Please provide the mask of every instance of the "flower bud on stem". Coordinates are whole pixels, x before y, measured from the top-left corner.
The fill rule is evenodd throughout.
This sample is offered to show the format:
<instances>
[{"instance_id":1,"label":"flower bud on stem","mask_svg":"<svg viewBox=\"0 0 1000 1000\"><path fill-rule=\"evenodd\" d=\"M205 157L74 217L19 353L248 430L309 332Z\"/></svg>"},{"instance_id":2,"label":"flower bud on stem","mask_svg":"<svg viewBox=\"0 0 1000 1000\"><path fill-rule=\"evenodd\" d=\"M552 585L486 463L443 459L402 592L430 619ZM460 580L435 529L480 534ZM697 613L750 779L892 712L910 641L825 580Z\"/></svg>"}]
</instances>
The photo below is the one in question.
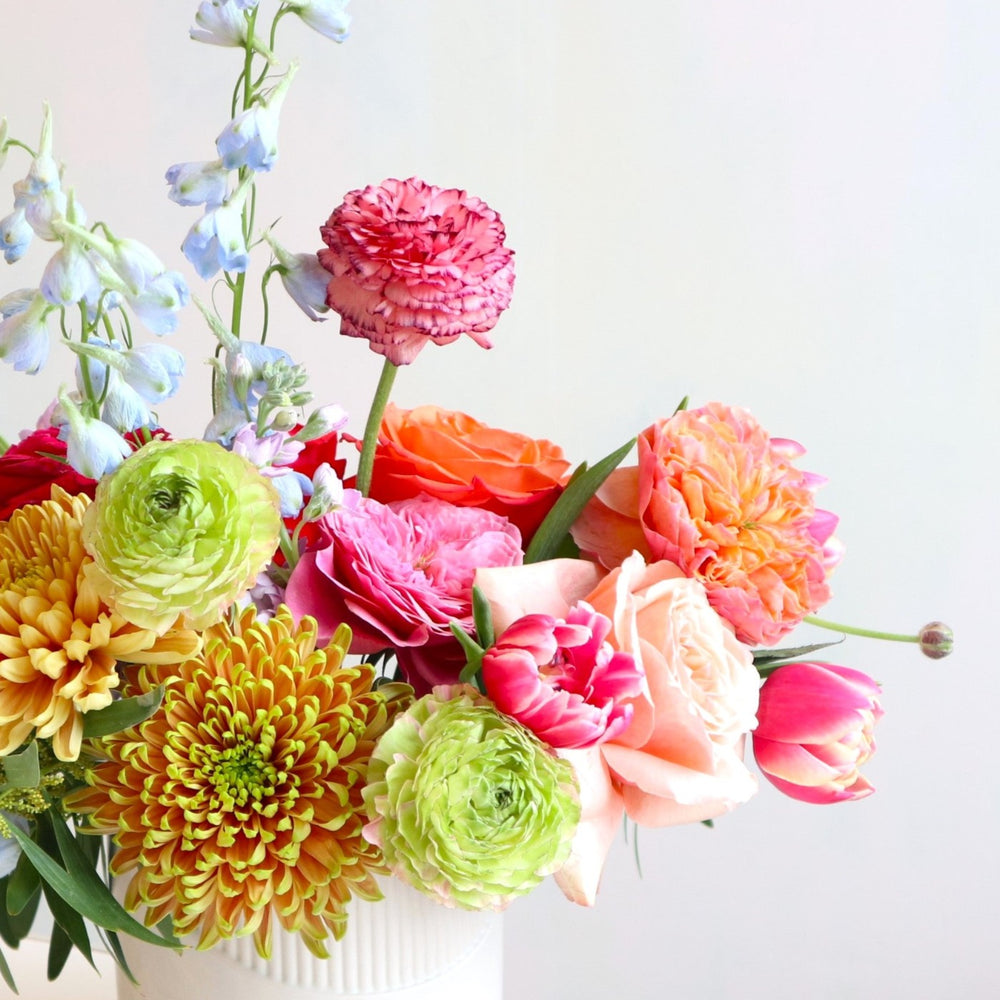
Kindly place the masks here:
<instances>
[{"instance_id":1,"label":"flower bud on stem","mask_svg":"<svg viewBox=\"0 0 1000 1000\"><path fill-rule=\"evenodd\" d=\"M952 651L954 643L952 630L944 623L937 621L927 624L916 634L893 633L868 629L832 622L813 616L807 616L802 620L812 625L841 633L889 641L914 643L919 645L922 652L930 658L937 659L945 657Z\"/></svg>"}]
</instances>

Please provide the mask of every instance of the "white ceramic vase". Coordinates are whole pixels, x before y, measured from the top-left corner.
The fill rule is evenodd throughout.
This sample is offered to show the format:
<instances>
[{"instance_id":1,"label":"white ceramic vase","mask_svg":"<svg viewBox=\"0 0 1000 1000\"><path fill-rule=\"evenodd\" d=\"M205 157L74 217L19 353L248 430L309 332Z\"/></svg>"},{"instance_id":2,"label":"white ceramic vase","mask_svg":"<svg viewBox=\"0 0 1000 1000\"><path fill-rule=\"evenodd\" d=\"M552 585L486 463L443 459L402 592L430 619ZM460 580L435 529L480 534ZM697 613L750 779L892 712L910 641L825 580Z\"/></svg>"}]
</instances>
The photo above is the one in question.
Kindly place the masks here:
<instances>
[{"instance_id":1,"label":"white ceramic vase","mask_svg":"<svg viewBox=\"0 0 1000 1000\"><path fill-rule=\"evenodd\" d=\"M201 1000L232 997L241 1000L449 1000L502 1000L502 916L496 913L455 910L443 907L393 878L381 882L386 899L374 904L357 899L351 904L347 933L342 941L330 943L331 958L316 959L297 936L275 930L271 960L265 961L258 956L249 937L239 938L202 952L190 949L180 954L123 937L122 945L139 986L135 986L118 970L118 1000Z\"/></svg>"}]
</instances>

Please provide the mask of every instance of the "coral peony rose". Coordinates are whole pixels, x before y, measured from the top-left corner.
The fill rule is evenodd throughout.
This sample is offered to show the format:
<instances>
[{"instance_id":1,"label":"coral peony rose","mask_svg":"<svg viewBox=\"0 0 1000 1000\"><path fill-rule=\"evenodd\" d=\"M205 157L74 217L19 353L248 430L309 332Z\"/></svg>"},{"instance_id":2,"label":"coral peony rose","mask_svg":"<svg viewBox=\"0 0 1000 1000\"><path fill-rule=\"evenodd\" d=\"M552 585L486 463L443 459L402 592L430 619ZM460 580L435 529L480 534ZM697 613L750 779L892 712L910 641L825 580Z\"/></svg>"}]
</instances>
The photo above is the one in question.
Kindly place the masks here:
<instances>
[{"instance_id":1,"label":"coral peony rose","mask_svg":"<svg viewBox=\"0 0 1000 1000\"><path fill-rule=\"evenodd\" d=\"M560 448L553 443L486 426L468 415L429 405L407 410L389 404L382 419L369 495L384 502L405 499L424 493L460 506L480 507L505 516L518 527L526 544L558 498L570 467Z\"/></svg>"},{"instance_id":2,"label":"coral peony rose","mask_svg":"<svg viewBox=\"0 0 1000 1000\"><path fill-rule=\"evenodd\" d=\"M518 530L505 519L488 511L457 507L429 496L386 505L364 498L325 515L317 522L322 535L317 547L303 554L287 582L286 601L297 617L308 615L317 619L321 637L330 636L341 622L352 627L351 653L374 653L391 647L397 650L401 666L418 691L428 687L417 665L426 662L431 670L438 655L454 682L465 661L449 627L454 619L472 633L472 583L477 566L517 565L523 557ZM435 651L428 661L406 655L425 645Z\"/></svg>"},{"instance_id":3,"label":"coral peony rose","mask_svg":"<svg viewBox=\"0 0 1000 1000\"><path fill-rule=\"evenodd\" d=\"M874 789L858 770L875 751L873 728L883 713L878 699L881 687L864 673L828 663L795 662L779 667L766 680L760 693L759 726L753 737L754 756L767 779L786 795L804 802L823 804L858 799L871 795Z\"/></svg>"},{"instance_id":4,"label":"coral peony rose","mask_svg":"<svg viewBox=\"0 0 1000 1000\"><path fill-rule=\"evenodd\" d=\"M466 333L482 347L492 346L486 335L510 303L514 277L513 252L504 246L505 230L499 216L482 201L458 189L442 189L413 178L404 181L389 179L379 185L349 192L320 231L327 248L317 252L320 263L332 276L327 287L327 304L341 315L341 334L368 339L372 349L398 366L412 362L426 343L446 344Z\"/></svg>"},{"instance_id":5,"label":"coral peony rose","mask_svg":"<svg viewBox=\"0 0 1000 1000\"><path fill-rule=\"evenodd\" d=\"M14 511L28 504L35 504L49 499L52 485L58 485L70 495L84 493L92 499L96 488L96 480L78 474L66 460L66 443L60 440L58 428L50 427L36 430L8 449L0 458L0 521L6 521Z\"/></svg>"},{"instance_id":6,"label":"coral peony rose","mask_svg":"<svg viewBox=\"0 0 1000 1000\"><path fill-rule=\"evenodd\" d=\"M704 584L713 607L734 626L742 642L772 645L829 599L828 575L839 560L842 549L832 536L838 518L815 507L814 494L823 479L797 469L792 462L804 452L795 442L770 438L748 412L712 403L698 409L680 412L651 426L639 436L639 513L652 559L667 559Z\"/></svg>"}]
</instances>

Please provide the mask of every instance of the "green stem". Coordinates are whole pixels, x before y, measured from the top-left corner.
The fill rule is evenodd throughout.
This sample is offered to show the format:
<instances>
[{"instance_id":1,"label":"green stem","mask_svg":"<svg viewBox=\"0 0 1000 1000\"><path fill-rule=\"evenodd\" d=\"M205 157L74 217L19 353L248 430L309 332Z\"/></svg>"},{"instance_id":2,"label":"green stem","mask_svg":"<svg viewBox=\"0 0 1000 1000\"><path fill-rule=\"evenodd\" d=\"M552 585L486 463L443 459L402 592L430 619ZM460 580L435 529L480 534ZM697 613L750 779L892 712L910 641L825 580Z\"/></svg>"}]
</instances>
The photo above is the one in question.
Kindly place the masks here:
<instances>
[{"instance_id":1,"label":"green stem","mask_svg":"<svg viewBox=\"0 0 1000 1000\"><path fill-rule=\"evenodd\" d=\"M847 634L883 640L900 642L917 643L921 641L919 635L914 635L871 630L832 622L813 616L807 616L802 620L809 624L826 629Z\"/></svg>"},{"instance_id":2,"label":"green stem","mask_svg":"<svg viewBox=\"0 0 1000 1000\"><path fill-rule=\"evenodd\" d=\"M367 496L369 491L379 430L383 414L389 399L398 368L387 359L383 366L382 373L372 401L364 434L357 475L356 486L363 496Z\"/></svg>"}]
</instances>

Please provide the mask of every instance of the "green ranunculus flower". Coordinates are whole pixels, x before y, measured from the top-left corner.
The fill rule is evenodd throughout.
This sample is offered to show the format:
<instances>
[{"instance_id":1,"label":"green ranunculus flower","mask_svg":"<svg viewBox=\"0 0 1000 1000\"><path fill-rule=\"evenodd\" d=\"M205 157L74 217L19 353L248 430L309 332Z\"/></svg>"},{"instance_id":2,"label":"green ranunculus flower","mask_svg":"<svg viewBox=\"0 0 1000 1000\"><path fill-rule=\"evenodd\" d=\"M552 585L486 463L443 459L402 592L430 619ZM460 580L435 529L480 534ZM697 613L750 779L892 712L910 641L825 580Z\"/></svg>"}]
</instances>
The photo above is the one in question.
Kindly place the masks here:
<instances>
[{"instance_id":1,"label":"green ranunculus flower","mask_svg":"<svg viewBox=\"0 0 1000 1000\"><path fill-rule=\"evenodd\" d=\"M251 463L213 443L194 440L168 441L156 440L145 445L99 483L95 499L84 516L83 541L94 562L84 570L108 605L135 625L163 632L181 617L185 625L198 630L218 621L227 607L254 582L276 550L281 523L279 498L274 488Z\"/></svg>"},{"instance_id":2,"label":"green ranunculus flower","mask_svg":"<svg viewBox=\"0 0 1000 1000\"><path fill-rule=\"evenodd\" d=\"M470 685L443 686L414 703L381 739L371 759L364 796L371 819L365 835L380 846L386 861L398 877L445 904L469 909L502 908L514 898L528 892L565 863L581 811L572 767L557 757L527 729L499 712Z\"/></svg>"}]
</instances>

